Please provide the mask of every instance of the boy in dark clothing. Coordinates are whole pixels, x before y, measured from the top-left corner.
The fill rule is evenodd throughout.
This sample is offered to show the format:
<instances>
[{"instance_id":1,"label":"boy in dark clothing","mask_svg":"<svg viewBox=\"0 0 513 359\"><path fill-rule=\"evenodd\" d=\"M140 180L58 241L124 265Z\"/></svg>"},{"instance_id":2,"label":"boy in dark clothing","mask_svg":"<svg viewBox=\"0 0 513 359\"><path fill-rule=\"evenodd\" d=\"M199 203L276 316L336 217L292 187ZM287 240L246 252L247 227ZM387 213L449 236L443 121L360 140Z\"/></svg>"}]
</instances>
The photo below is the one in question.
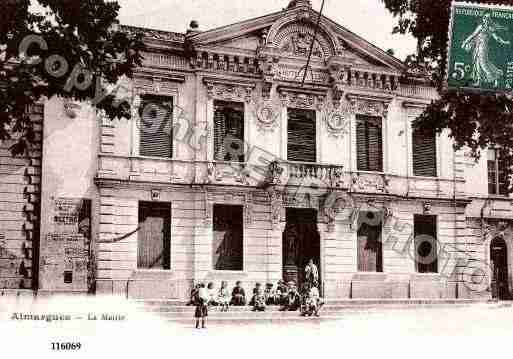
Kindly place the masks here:
<instances>
[{"instance_id":1,"label":"boy in dark clothing","mask_svg":"<svg viewBox=\"0 0 513 359\"><path fill-rule=\"evenodd\" d=\"M241 281L236 281L236 285L233 289L232 294L232 298L230 304L234 306L242 306L246 305L246 301L245 292L243 288L241 286Z\"/></svg>"}]
</instances>

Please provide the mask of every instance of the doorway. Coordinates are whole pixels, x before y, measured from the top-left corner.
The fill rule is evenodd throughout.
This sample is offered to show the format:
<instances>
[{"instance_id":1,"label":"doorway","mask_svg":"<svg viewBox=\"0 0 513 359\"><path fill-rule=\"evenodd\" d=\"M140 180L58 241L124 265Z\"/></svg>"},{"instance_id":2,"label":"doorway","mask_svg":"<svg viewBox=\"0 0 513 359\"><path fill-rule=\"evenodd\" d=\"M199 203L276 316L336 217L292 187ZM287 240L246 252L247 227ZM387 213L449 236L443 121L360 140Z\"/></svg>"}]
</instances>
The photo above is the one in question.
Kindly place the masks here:
<instances>
[{"instance_id":1,"label":"doorway","mask_svg":"<svg viewBox=\"0 0 513 359\"><path fill-rule=\"evenodd\" d=\"M508 279L508 269L507 248L505 240L499 237L495 237L490 244L490 253L493 273L492 274L492 297L501 300L511 299L510 298Z\"/></svg>"},{"instance_id":2,"label":"doorway","mask_svg":"<svg viewBox=\"0 0 513 359\"><path fill-rule=\"evenodd\" d=\"M286 226L282 236L283 268L283 279L286 281L293 281L301 287L306 280L305 268L311 258L319 270L319 284L322 283L320 267L320 237L317 225L317 210L311 209L286 208Z\"/></svg>"},{"instance_id":3,"label":"doorway","mask_svg":"<svg viewBox=\"0 0 513 359\"><path fill-rule=\"evenodd\" d=\"M159 269L170 270L170 250L171 240L170 236L171 208L171 203L147 202L139 202L139 220L137 268L142 269Z\"/></svg>"}]
</instances>

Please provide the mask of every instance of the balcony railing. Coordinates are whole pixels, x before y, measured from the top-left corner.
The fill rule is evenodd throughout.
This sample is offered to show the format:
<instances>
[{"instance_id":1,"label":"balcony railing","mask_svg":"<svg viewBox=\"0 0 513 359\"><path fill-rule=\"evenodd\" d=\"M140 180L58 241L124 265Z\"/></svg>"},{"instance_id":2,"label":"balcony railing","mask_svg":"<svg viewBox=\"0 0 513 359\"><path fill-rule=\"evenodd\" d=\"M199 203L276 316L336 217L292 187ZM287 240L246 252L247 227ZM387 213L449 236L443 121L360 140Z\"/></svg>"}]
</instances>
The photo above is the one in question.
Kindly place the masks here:
<instances>
[{"instance_id":1,"label":"balcony railing","mask_svg":"<svg viewBox=\"0 0 513 359\"><path fill-rule=\"evenodd\" d=\"M463 179L451 179L423 177L409 177L373 172L353 172L344 170L343 166L312 163L305 163L285 161L273 162L264 167L246 163L206 161L195 161L133 157L125 157L109 155L100 155L99 164L98 179L156 183L217 185L262 188L273 186L285 187L304 186L322 189L337 189L355 193L380 194L386 194L404 197L435 198L449 199L466 197L464 187L465 183Z\"/></svg>"}]
</instances>

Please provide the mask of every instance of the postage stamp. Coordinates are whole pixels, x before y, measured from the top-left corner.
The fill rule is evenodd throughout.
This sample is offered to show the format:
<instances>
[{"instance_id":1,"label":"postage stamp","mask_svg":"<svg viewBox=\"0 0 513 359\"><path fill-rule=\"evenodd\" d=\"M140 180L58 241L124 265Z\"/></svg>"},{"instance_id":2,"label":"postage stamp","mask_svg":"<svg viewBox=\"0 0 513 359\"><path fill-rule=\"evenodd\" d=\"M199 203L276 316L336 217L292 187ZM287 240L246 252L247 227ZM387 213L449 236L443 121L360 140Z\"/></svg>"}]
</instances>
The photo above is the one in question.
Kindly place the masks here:
<instances>
[{"instance_id":1,"label":"postage stamp","mask_svg":"<svg viewBox=\"0 0 513 359\"><path fill-rule=\"evenodd\" d=\"M513 88L513 7L509 7L494 5L486 5L462 2L452 2L451 23L449 34L447 82L448 88L452 88L485 91L503 91L510 92Z\"/></svg>"}]
</instances>

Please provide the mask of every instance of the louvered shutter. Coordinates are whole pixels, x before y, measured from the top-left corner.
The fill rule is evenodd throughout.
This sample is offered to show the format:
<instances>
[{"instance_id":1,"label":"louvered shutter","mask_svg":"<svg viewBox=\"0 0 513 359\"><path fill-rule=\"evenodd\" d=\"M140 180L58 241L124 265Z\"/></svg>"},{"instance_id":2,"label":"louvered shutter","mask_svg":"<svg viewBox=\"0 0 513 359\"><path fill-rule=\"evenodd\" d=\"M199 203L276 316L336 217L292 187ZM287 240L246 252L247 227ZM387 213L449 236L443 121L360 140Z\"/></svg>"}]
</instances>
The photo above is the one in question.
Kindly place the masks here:
<instances>
[{"instance_id":1,"label":"louvered shutter","mask_svg":"<svg viewBox=\"0 0 513 359\"><path fill-rule=\"evenodd\" d=\"M359 115L357 117L356 133L357 151L357 167L359 171L368 171L383 172L383 151L381 119L380 117L375 117Z\"/></svg>"},{"instance_id":2,"label":"louvered shutter","mask_svg":"<svg viewBox=\"0 0 513 359\"><path fill-rule=\"evenodd\" d=\"M141 121L140 130L140 146L139 151L141 156L172 158L172 121L173 99L169 97L147 95L142 98L141 107L139 111Z\"/></svg>"},{"instance_id":3,"label":"louvered shutter","mask_svg":"<svg viewBox=\"0 0 513 359\"><path fill-rule=\"evenodd\" d=\"M244 108L243 104L235 102L215 101L214 106L214 159L217 161L235 161L244 162L243 146L244 134ZM238 158L232 158L235 154L239 154ZM228 144L231 148L225 148Z\"/></svg>"},{"instance_id":4,"label":"louvered shutter","mask_svg":"<svg viewBox=\"0 0 513 359\"><path fill-rule=\"evenodd\" d=\"M307 162L316 163L316 126L315 111L310 110L288 109L288 134L287 157L288 161Z\"/></svg>"},{"instance_id":5,"label":"louvered shutter","mask_svg":"<svg viewBox=\"0 0 513 359\"><path fill-rule=\"evenodd\" d=\"M415 176L437 177L436 154L436 136L434 131L426 131L414 130L412 138L413 144L413 172Z\"/></svg>"}]
</instances>

